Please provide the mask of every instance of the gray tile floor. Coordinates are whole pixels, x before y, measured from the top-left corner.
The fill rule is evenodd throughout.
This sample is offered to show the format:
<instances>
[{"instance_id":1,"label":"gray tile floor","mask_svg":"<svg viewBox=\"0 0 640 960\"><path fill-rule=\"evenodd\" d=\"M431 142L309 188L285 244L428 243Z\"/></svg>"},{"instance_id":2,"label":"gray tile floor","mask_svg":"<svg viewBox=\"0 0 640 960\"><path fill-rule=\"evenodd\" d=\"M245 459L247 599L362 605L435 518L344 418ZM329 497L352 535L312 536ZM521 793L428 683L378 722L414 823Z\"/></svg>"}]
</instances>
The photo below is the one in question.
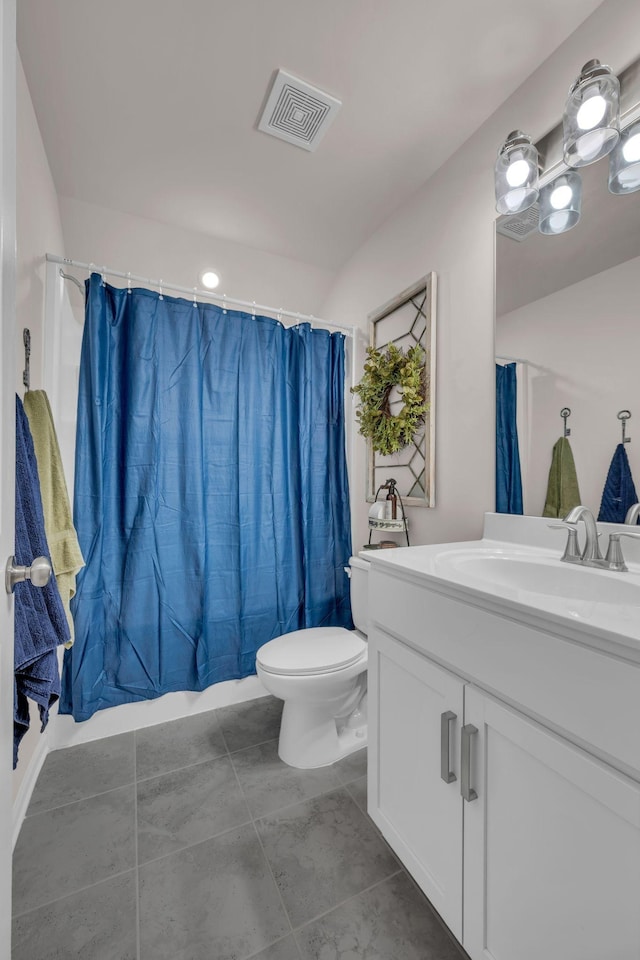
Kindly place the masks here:
<instances>
[{"instance_id":1,"label":"gray tile floor","mask_svg":"<svg viewBox=\"0 0 640 960\"><path fill-rule=\"evenodd\" d=\"M282 702L268 697L49 754L39 778L14 854L13 960L300 960L463 960L465 956L385 843L366 813L366 750L329 767L305 772L285 766L276 753Z\"/></svg>"}]
</instances>

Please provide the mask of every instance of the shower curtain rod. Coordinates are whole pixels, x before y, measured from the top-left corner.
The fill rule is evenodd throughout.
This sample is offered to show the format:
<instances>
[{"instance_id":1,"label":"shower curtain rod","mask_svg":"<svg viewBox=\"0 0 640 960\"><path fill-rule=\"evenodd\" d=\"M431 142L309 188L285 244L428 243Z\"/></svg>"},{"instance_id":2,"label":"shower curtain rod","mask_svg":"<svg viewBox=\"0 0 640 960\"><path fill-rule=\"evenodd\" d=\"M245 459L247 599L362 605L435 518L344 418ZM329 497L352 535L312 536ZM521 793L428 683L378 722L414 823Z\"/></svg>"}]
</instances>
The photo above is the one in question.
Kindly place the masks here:
<instances>
[{"instance_id":1,"label":"shower curtain rod","mask_svg":"<svg viewBox=\"0 0 640 960\"><path fill-rule=\"evenodd\" d=\"M341 331L355 341L356 327L332 323L312 315L308 315L228 297L224 295L195 287L191 288L139 276L105 267L101 267L94 263L87 263L47 253L45 260L65 266L84 270L143 284L147 286L186 294L192 297L214 299L224 306L231 305L247 308L254 313L258 311L262 313L275 314L278 318L286 316L301 322L307 322L333 328Z\"/></svg>"},{"instance_id":2,"label":"shower curtain rod","mask_svg":"<svg viewBox=\"0 0 640 960\"><path fill-rule=\"evenodd\" d=\"M495 360L502 360L508 362L513 362L522 364L527 365L532 365L531 361L515 357L496 355Z\"/></svg>"}]
</instances>

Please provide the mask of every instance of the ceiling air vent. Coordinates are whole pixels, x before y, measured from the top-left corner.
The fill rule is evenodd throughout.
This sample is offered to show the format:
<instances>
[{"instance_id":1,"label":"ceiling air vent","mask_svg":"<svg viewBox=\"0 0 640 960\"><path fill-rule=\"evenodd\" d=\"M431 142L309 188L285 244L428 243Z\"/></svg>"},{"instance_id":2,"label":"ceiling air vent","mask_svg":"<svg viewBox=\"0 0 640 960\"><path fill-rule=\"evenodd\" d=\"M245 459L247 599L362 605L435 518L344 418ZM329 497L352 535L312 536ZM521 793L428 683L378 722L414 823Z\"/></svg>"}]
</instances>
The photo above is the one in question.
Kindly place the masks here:
<instances>
[{"instance_id":1,"label":"ceiling air vent","mask_svg":"<svg viewBox=\"0 0 640 960\"><path fill-rule=\"evenodd\" d=\"M538 230L539 214L539 207L537 203L521 213L510 216L503 216L498 218L496 228L497 232L502 235L516 241L521 242Z\"/></svg>"},{"instance_id":2,"label":"ceiling air vent","mask_svg":"<svg viewBox=\"0 0 640 960\"><path fill-rule=\"evenodd\" d=\"M259 130L309 151L315 151L325 133L341 106L340 101L280 69L275 78L258 126Z\"/></svg>"}]
</instances>

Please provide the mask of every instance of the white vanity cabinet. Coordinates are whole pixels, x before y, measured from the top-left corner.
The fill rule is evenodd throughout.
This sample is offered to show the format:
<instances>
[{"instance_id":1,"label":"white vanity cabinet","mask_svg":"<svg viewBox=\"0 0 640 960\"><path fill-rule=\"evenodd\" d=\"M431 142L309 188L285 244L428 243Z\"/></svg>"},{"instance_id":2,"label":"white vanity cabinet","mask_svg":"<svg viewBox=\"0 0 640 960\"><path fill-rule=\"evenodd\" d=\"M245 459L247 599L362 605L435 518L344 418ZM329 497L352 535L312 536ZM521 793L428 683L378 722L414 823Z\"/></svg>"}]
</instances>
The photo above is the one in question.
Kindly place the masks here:
<instances>
[{"instance_id":1,"label":"white vanity cabinet","mask_svg":"<svg viewBox=\"0 0 640 960\"><path fill-rule=\"evenodd\" d=\"M369 653L369 728L375 728L375 762L369 761L369 770L375 770L375 780L369 782L370 812L385 837L456 936L462 937L462 800L455 771L459 769L459 735L463 714L463 681L382 632L376 631L375 660Z\"/></svg>"},{"instance_id":2,"label":"white vanity cabinet","mask_svg":"<svg viewBox=\"0 0 640 960\"><path fill-rule=\"evenodd\" d=\"M549 730L470 685L465 688L465 722L478 729L472 740L471 784L478 798L464 805L464 947L472 958L491 960L633 960L640 958L640 786Z\"/></svg>"},{"instance_id":3,"label":"white vanity cabinet","mask_svg":"<svg viewBox=\"0 0 640 960\"><path fill-rule=\"evenodd\" d=\"M589 752L579 715L566 732L557 730L556 717L564 710L554 705L562 652L545 666L550 679L542 692L527 694L526 659L518 657L516 623L509 648L509 621L419 582L403 580L402 573L376 564L370 576L372 622L369 637L369 814L473 960L640 960L640 779ZM601 679L587 671L565 677L566 699L592 696L597 714ZM501 662L492 673L497 618L506 626ZM611 719L612 730L602 732L603 744L614 744L615 726L626 718L624 703ZM624 675L635 670L640 681L640 665L617 663ZM505 672L505 661L514 670L513 690ZM533 657L545 656L545 644L538 643ZM523 702L514 702L514 688Z\"/></svg>"}]
</instances>

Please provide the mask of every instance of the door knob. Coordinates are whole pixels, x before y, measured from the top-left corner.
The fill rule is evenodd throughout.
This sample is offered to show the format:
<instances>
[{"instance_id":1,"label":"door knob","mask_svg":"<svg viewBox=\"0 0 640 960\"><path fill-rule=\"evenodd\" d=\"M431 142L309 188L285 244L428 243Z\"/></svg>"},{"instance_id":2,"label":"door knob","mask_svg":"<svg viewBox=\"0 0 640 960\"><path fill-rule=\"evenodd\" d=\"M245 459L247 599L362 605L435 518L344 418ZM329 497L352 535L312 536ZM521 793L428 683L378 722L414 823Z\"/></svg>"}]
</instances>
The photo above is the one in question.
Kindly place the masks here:
<instances>
[{"instance_id":1,"label":"door knob","mask_svg":"<svg viewBox=\"0 0 640 960\"><path fill-rule=\"evenodd\" d=\"M41 556L34 559L30 567L17 565L14 557L9 558L6 566L5 577L5 587L8 594L12 593L16 584L28 580L36 587L43 587L48 584L52 571L51 563L46 557Z\"/></svg>"}]
</instances>

